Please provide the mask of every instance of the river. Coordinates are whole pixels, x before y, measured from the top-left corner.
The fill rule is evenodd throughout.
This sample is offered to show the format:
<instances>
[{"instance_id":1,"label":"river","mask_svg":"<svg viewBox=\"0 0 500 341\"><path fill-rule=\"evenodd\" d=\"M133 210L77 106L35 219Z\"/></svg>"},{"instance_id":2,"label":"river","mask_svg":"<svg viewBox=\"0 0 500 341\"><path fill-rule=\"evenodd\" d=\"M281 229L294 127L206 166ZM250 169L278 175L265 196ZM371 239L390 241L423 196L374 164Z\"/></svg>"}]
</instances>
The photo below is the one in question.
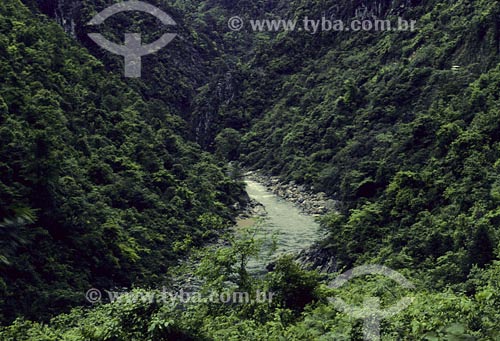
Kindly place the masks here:
<instances>
[{"instance_id":1,"label":"river","mask_svg":"<svg viewBox=\"0 0 500 341\"><path fill-rule=\"evenodd\" d=\"M250 198L262 204L265 209L266 213L255 225L257 230L256 237L264 239L264 243L258 259L250 259L247 268L252 275L258 275L266 272L266 266L280 255L287 253L298 253L302 250L310 246L321 237L320 228L314 217L303 213L292 203L288 202L269 191L264 185L250 179L246 179L246 190ZM273 251L271 255L269 251Z\"/></svg>"}]
</instances>

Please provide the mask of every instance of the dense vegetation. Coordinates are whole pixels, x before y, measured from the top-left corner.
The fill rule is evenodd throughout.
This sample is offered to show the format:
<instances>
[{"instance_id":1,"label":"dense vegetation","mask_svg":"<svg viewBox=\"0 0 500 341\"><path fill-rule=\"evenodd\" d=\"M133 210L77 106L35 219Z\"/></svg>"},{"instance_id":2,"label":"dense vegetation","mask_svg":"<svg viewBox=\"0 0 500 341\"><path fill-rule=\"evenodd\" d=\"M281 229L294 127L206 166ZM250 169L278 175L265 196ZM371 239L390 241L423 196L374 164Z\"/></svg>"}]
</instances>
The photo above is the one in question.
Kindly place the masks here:
<instances>
[{"instance_id":1,"label":"dense vegetation","mask_svg":"<svg viewBox=\"0 0 500 341\"><path fill-rule=\"evenodd\" d=\"M341 211L323 219L323 225L333 233L322 245L336 259L340 267L376 261L399 267L424 270L428 286L438 289L465 282L474 265L483 268L498 258L499 226L498 194L500 155L500 77L499 23L500 7L497 1L459 1L448 7L439 1L426 1L419 5L402 7L369 7L369 14L419 19L417 32L333 34L329 32L313 37L297 33L278 36L254 58L251 70L261 66L272 83L260 88L257 81L246 92L262 95L257 98L266 108L243 138L243 159L246 163L329 193L342 202ZM316 13L318 17L328 8L323 5L303 2L289 10L299 17Z\"/></svg>"},{"instance_id":2,"label":"dense vegetation","mask_svg":"<svg viewBox=\"0 0 500 341\"><path fill-rule=\"evenodd\" d=\"M164 280L163 273L187 248L213 236L232 220L231 206L241 199L241 186L228 178L224 169L218 166L212 157L186 138L190 135L186 122L172 112L182 99L175 101L176 92L167 100L146 99L130 85L104 69L103 64L69 38L55 22L45 18L37 18L16 0L0 3L1 92L0 166L1 178L0 230L2 234L0 260L1 321L9 321L20 313L30 318L43 319L71 305L85 303L81 293L93 286L108 287L158 283Z\"/></svg>"},{"instance_id":3,"label":"dense vegetation","mask_svg":"<svg viewBox=\"0 0 500 341\"><path fill-rule=\"evenodd\" d=\"M496 0L420 1L256 1L179 1L166 8L178 23L183 40L161 55L150 57L144 79L125 82L119 77L121 58L107 55L85 40L83 30L74 32L84 49L47 18L32 14L16 0L9 0L1 3L1 168L1 203L0 286L4 322L20 314L25 316L4 329L1 337L11 340L42 340L283 339L302 340L361 339L362 322L337 311L326 299L333 293L361 305L364 296L377 295L389 306L404 294L391 283L374 276L333 291L325 286L330 276L301 269L291 258L282 259L264 279L250 279L244 268L247 257L257 251L253 242L232 241L232 247L200 250L197 274L205 279L203 290L270 290L278 295L272 303L225 305L206 302L179 304L125 300L88 309L82 307L54 318L48 326L34 322L82 301L82 293L91 286L155 285L165 280L164 273L189 273L192 268L173 268L173 261L227 224L233 215L228 207L239 200L241 187L225 175L224 161L234 161L327 194L341 202L338 212L321 218L321 224L330 234L318 244L319 252L334 260L339 271L367 263L383 264L401 272L416 285L413 305L381 326L385 339L498 340L500 319L500 4ZM368 16L419 20L417 32L320 33L312 36L303 32L260 33L227 31L227 19L232 16L296 18L330 16L349 18L363 5ZM97 9L94 1L82 1L77 18L83 24ZM26 1L35 13L37 4L47 14L54 12L54 2ZM123 29L107 32L118 37Z\"/></svg>"}]
</instances>

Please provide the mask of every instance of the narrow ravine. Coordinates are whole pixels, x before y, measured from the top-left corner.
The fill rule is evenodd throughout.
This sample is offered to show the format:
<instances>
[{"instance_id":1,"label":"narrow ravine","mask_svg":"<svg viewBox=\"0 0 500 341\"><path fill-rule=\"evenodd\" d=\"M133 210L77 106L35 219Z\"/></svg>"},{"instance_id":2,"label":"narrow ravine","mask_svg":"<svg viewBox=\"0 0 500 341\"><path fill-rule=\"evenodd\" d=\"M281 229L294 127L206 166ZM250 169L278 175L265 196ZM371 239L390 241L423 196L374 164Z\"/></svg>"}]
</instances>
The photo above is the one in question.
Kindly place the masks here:
<instances>
[{"instance_id":1,"label":"narrow ravine","mask_svg":"<svg viewBox=\"0 0 500 341\"><path fill-rule=\"evenodd\" d=\"M248 271L255 276L266 272L266 266L282 254L291 253L298 253L312 245L321 235L319 226L314 217L303 213L294 204L283 199L271 192L263 185L251 179L246 179L246 190L250 198L262 204L266 214L261 217L256 224L257 228L256 238L266 239L258 259L252 259L248 265ZM273 238L276 249L270 254L273 248Z\"/></svg>"}]
</instances>

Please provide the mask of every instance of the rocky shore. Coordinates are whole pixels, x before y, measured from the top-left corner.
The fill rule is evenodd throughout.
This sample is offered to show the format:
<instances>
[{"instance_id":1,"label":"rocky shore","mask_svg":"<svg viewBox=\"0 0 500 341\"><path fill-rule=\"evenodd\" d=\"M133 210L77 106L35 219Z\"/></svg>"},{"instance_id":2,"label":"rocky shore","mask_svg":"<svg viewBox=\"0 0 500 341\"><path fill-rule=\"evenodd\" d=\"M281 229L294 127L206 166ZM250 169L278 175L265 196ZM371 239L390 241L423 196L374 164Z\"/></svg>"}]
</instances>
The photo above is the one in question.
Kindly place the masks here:
<instances>
[{"instance_id":1,"label":"rocky shore","mask_svg":"<svg viewBox=\"0 0 500 341\"><path fill-rule=\"evenodd\" d=\"M239 215L238 214L237 220L245 219L255 217L262 217L267 215L267 212L264 206L259 202L253 199L248 198L248 200L244 208Z\"/></svg>"},{"instance_id":2,"label":"rocky shore","mask_svg":"<svg viewBox=\"0 0 500 341\"><path fill-rule=\"evenodd\" d=\"M334 273L339 271L337 258L334 253L330 250L323 249L318 245L314 245L303 250L297 255L296 260L301 264L303 268L310 270L316 270L321 273Z\"/></svg>"},{"instance_id":3,"label":"rocky shore","mask_svg":"<svg viewBox=\"0 0 500 341\"><path fill-rule=\"evenodd\" d=\"M314 193L304 186L293 182L287 183L280 181L279 177L268 176L253 172L246 172L245 177L251 180L258 182L263 185L272 193L297 206L304 214L316 216L320 216L336 210L338 207L338 201L328 198L324 192ZM316 244L303 249L300 253L296 254L296 259L305 269L314 270L325 273L338 272L338 266L336 257L330 250L326 250ZM265 207L260 203L252 199L248 198L249 200L244 211L239 217L240 220L251 219L254 217L265 216L267 213ZM271 272L274 268L274 262L272 262L265 267Z\"/></svg>"},{"instance_id":4,"label":"rocky shore","mask_svg":"<svg viewBox=\"0 0 500 341\"><path fill-rule=\"evenodd\" d=\"M292 181L288 183L283 182L277 177L267 176L252 172L248 172L245 176L266 186L269 191L286 200L293 203L298 207L306 214L318 216L323 215L331 211L335 211L338 206L338 201L328 198L324 192L315 193L308 191L304 185L298 185Z\"/></svg>"}]
</instances>

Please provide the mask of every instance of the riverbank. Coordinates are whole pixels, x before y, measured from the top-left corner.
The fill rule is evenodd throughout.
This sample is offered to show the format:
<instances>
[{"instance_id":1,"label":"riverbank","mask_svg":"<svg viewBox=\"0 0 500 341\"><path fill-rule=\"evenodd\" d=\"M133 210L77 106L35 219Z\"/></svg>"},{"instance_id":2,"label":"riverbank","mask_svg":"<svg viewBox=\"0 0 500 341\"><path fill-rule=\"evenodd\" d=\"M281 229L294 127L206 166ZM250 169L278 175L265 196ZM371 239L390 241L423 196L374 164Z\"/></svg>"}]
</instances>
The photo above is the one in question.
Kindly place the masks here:
<instances>
[{"instance_id":1,"label":"riverbank","mask_svg":"<svg viewBox=\"0 0 500 341\"><path fill-rule=\"evenodd\" d=\"M267 176L253 172L247 172L244 176L248 179L257 182L263 186L271 193L292 204L302 212L302 214L315 217L323 215L336 210L338 206L338 201L328 198L325 193L314 193L306 190L305 186L296 185L294 182L288 183L283 182L277 177ZM303 244L301 250L296 253L296 260L300 262L304 268L328 273L337 272L338 268L336 257L328 250L323 249L316 243L320 241L320 236L318 233L318 239L308 245ZM250 225L258 219L257 217L263 217L267 215L266 207L259 202L251 198L250 201L244 213L238 219L238 226L246 226ZM273 261L265 266L269 271L273 266Z\"/></svg>"},{"instance_id":2,"label":"riverbank","mask_svg":"<svg viewBox=\"0 0 500 341\"><path fill-rule=\"evenodd\" d=\"M252 217L256 225L256 229L252 232L255 240L259 240L262 244L259 254L255 259L252 258L247 265L247 270L254 275L263 275L271 264L281 256L287 254L292 254L296 256L304 249L314 245L317 241L322 239L322 235L319 224L313 215L305 214L299 207L289 200L285 200L274 193L264 184L264 183L245 177L246 191L250 199L253 199L255 204L249 209L251 217L238 221L237 228L241 228L245 226L252 226Z\"/></svg>"},{"instance_id":3,"label":"riverbank","mask_svg":"<svg viewBox=\"0 0 500 341\"><path fill-rule=\"evenodd\" d=\"M294 182L285 183L277 177L264 175L254 172L247 172L244 176L263 185L272 193L292 203L304 213L309 215L320 216L336 210L338 206L338 201L331 199L323 192L315 193L307 190L304 185L298 185Z\"/></svg>"}]
</instances>

